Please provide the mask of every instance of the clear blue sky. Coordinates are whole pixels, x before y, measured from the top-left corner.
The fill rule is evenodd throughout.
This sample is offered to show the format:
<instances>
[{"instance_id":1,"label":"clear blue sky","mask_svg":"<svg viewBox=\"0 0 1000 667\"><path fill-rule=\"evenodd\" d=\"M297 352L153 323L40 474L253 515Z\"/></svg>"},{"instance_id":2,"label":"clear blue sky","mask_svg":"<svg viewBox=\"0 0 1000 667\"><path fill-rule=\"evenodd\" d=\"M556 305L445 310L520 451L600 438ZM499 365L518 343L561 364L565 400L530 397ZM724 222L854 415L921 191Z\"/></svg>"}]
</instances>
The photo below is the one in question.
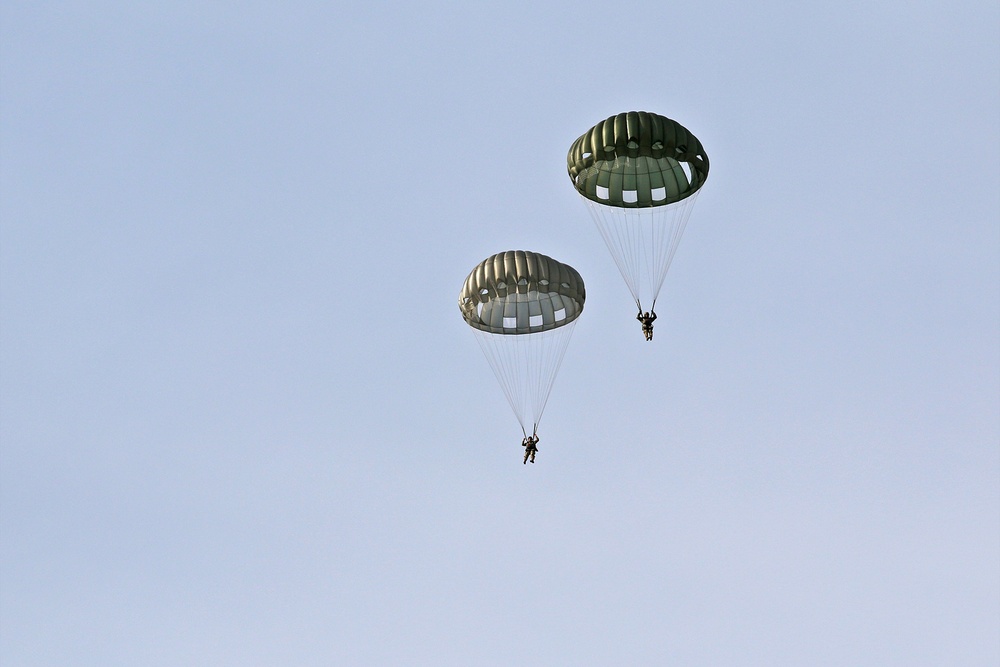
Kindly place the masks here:
<instances>
[{"instance_id":1,"label":"clear blue sky","mask_svg":"<svg viewBox=\"0 0 1000 667\"><path fill-rule=\"evenodd\" d=\"M26 2L7 0L0 9L0 662L11 667L66 665L831 665L996 665L1000 658L1000 12L997 2L507 3ZM565 172L565 154L573 140L599 119L627 110L649 110L677 119L701 139L713 164L660 298L655 342L644 343L625 287ZM538 463L521 465L520 429L456 305L463 279L479 260L508 248L538 251L575 266L587 281L588 299L542 421Z\"/></svg>"}]
</instances>

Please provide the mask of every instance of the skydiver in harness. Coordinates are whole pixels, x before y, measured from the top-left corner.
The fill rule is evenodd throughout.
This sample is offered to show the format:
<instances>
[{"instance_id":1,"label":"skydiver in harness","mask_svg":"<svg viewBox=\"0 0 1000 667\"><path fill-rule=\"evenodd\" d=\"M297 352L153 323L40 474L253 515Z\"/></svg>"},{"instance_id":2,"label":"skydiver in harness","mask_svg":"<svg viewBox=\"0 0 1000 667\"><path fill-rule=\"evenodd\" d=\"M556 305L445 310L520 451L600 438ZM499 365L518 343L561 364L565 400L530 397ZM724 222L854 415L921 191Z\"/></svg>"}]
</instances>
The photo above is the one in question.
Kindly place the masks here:
<instances>
[{"instance_id":1,"label":"skydiver in harness","mask_svg":"<svg viewBox=\"0 0 1000 667\"><path fill-rule=\"evenodd\" d=\"M642 331L646 341L651 341L653 337L653 323L657 317L654 310L643 312L640 305L640 309L636 319L642 324Z\"/></svg>"},{"instance_id":2,"label":"skydiver in harness","mask_svg":"<svg viewBox=\"0 0 1000 667\"><path fill-rule=\"evenodd\" d=\"M533 464L535 461L535 456L538 450L537 445L539 438L535 432L530 436L525 437L522 442L522 446L525 447L524 459L523 463L526 464L530 460Z\"/></svg>"}]
</instances>

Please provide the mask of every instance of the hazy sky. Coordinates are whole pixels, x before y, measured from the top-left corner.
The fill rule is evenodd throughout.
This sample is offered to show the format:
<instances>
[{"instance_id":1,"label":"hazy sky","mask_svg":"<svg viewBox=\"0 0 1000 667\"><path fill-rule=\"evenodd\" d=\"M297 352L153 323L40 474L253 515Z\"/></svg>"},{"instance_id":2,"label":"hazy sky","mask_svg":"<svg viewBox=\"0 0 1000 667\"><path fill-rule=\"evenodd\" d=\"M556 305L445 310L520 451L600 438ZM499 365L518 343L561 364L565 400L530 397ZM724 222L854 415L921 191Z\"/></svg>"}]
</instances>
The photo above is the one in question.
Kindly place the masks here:
<instances>
[{"instance_id":1,"label":"hazy sky","mask_svg":"<svg viewBox=\"0 0 1000 667\"><path fill-rule=\"evenodd\" d=\"M997 665L1000 654L1000 11L997 2L587 2L485 3L45 2L0 2L0 660L6 666L94 665L496 665ZM565 171L571 142L600 119L628 110L650 110L678 120L700 138L713 164L657 305L656 339L644 343L628 292ZM545 253L578 269L589 295L542 421L537 464L522 466L519 426L456 304L465 275L486 256L514 248Z\"/></svg>"}]
</instances>

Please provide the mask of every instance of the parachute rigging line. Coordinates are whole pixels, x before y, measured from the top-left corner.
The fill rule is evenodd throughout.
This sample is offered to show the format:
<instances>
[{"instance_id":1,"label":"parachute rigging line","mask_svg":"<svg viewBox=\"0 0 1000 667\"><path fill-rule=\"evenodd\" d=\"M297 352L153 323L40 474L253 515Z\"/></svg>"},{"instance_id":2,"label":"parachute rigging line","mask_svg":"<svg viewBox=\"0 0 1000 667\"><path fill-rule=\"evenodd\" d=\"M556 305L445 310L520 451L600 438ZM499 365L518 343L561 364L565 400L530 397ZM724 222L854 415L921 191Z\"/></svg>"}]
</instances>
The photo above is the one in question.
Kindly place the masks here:
<instances>
[{"instance_id":1,"label":"parachute rigging line","mask_svg":"<svg viewBox=\"0 0 1000 667\"><path fill-rule=\"evenodd\" d=\"M548 400L556 376L560 368L576 323L575 321L553 330L515 336L496 335L473 329L475 337L495 374L506 398L517 418L524 434L527 438L527 425L531 424L535 433Z\"/></svg>"},{"instance_id":2,"label":"parachute rigging line","mask_svg":"<svg viewBox=\"0 0 1000 667\"><path fill-rule=\"evenodd\" d=\"M583 197L593 220L632 296L642 311L642 301L655 302L676 252L698 193L673 204L655 207L628 209L600 204Z\"/></svg>"}]
</instances>

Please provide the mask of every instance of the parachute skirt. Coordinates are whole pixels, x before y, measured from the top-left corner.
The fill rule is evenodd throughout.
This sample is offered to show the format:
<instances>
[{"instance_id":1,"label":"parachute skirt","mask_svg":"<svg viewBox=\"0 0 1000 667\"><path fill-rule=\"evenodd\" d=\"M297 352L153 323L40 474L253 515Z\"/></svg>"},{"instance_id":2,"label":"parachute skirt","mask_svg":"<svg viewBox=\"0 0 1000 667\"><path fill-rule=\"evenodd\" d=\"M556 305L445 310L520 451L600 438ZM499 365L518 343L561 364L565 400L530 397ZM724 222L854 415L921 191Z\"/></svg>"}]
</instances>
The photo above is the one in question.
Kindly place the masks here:
<instances>
[{"instance_id":1,"label":"parachute skirt","mask_svg":"<svg viewBox=\"0 0 1000 667\"><path fill-rule=\"evenodd\" d=\"M576 320L553 330L521 335L506 335L490 333L473 328L472 331L495 375L526 437L536 431L576 324Z\"/></svg>"},{"instance_id":2,"label":"parachute skirt","mask_svg":"<svg viewBox=\"0 0 1000 667\"><path fill-rule=\"evenodd\" d=\"M697 198L698 191L680 201L663 206L643 208L623 208L601 204L582 196L593 220L632 296L642 310L652 308L661 289Z\"/></svg>"}]
</instances>

